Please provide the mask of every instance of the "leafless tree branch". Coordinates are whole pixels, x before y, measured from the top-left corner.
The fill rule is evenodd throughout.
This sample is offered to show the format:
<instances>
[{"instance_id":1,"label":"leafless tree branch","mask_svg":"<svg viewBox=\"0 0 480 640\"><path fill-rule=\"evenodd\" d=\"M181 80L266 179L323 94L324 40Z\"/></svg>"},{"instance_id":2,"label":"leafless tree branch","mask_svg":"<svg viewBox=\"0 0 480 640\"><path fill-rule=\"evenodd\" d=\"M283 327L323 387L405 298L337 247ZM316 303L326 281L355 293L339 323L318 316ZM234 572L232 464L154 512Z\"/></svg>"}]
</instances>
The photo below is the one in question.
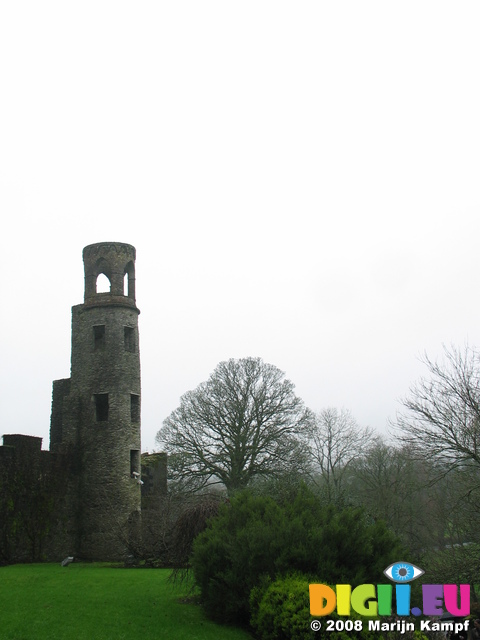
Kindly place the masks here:
<instances>
[{"instance_id":1,"label":"leafless tree branch","mask_svg":"<svg viewBox=\"0 0 480 640\"><path fill-rule=\"evenodd\" d=\"M305 449L300 442L306 442L314 418L294 392L294 385L284 378L283 372L258 358L222 361L207 381L182 396L180 406L164 421L162 429L157 433L157 441L169 452L173 475L182 482L195 488L215 482L223 483L228 492L247 486L253 478L280 474L292 467L302 468L306 463Z\"/></svg>"}]
</instances>

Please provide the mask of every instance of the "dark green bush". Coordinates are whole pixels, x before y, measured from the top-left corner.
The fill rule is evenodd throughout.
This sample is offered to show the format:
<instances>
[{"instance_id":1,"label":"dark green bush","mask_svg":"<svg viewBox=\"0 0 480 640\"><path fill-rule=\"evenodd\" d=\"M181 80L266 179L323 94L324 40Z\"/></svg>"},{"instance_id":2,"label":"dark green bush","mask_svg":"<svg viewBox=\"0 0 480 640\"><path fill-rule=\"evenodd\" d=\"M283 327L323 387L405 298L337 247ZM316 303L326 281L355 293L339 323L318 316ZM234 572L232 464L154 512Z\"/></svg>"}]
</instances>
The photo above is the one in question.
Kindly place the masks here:
<instances>
[{"instance_id":1,"label":"dark green bush","mask_svg":"<svg viewBox=\"0 0 480 640\"><path fill-rule=\"evenodd\" d=\"M249 594L259 582L262 575L273 579L294 572L320 576L329 583L361 584L367 582L377 582L386 566L401 556L395 537L382 524L369 522L360 510L335 511L332 507L323 507L308 489L303 488L291 503L282 507L268 497L254 497L247 492L236 495L229 505L225 505L206 530L195 540L192 558L192 566L207 615L219 621L247 625L250 618Z\"/></svg>"},{"instance_id":2,"label":"dark green bush","mask_svg":"<svg viewBox=\"0 0 480 640\"><path fill-rule=\"evenodd\" d=\"M285 515L277 504L269 498L254 498L248 493L242 493L220 509L218 516L204 532L199 535L195 541L192 559L192 567L196 581L200 588L203 604L209 616L216 620L231 623L249 624L249 593L262 574L275 575L280 568L277 561L282 551L282 542L278 534L286 528Z\"/></svg>"},{"instance_id":3,"label":"dark green bush","mask_svg":"<svg viewBox=\"0 0 480 640\"><path fill-rule=\"evenodd\" d=\"M294 501L285 506L285 513L288 524L288 544L285 548L285 553L283 573L294 570L305 574L321 576L328 582L356 584L375 583L383 576L383 570L393 561L402 556L402 547L393 532L388 529L383 521L371 521L361 508L351 508L337 509L332 505L324 505L311 490L304 486L298 493Z\"/></svg>"}]
</instances>

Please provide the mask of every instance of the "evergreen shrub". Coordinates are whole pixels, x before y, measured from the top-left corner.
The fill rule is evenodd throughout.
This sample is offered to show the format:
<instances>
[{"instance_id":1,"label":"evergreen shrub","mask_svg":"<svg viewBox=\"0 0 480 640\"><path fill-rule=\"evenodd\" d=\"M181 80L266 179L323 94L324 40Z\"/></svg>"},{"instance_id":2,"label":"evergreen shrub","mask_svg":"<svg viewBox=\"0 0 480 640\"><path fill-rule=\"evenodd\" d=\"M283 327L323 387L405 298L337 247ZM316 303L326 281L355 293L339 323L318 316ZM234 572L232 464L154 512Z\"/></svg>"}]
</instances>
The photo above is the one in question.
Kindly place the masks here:
<instances>
[{"instance_id":1,"label":"evergreen shrub","mask_svg":"<svg viewBox=\"0 0 480 640\"><path fill-rule=\"evenodd\" d=\"M250 592L266 576L273 580L296 571L311 576L319 576L328 583L362 584L378 582L385 568L403 554L395 537L381 522L369 522L361 510L348 509L337 512L333 507L322 505L310 490L303 486L292 503L281 506L267 496L253 496L248 492L242 492L233 497L230 503L222 506L217 517L211 520L206 530L197 537L193 545L192 566L203 604L208 615L215 620L232 624L248 625L250 618Z\"/></svg>"}]
</instances>

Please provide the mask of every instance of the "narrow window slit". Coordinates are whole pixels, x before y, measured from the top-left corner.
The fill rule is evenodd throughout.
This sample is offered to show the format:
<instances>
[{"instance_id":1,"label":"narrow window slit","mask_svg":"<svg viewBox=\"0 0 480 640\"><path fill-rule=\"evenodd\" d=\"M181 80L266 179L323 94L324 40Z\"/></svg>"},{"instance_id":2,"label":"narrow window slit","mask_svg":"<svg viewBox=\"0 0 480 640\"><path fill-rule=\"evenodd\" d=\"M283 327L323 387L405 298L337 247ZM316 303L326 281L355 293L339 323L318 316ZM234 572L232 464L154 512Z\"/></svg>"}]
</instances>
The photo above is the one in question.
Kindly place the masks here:
<instances>
[{"instance_id":1,"label":"narrow window slit","mask_svg":"<svg viewBox=\"0 0 480 640\"><path fill-rule=\"evenodd\" d=\"M98 325L93 327L94 339L94 350L103 350L105 347L105 325Z\"/></svg>"},{"instance_id":2,"label":"narrow window slit","mask_svg":"<svg viewBox=\"0 0 480 640\"><path fill-rule=\"evenodd\" d=\"M131 397L131 421L134 422L139 422L140 420L140 396L135 394L131 394L130 399Z\"/></svg>"},{"instance_id":3,"label":"narrow window slit","mask_svg":"<svg viewBox=\"0 0 480 640\"><path fill-rule=\"evenodd\" d=\"M135 335L135 329L132 327L124 326L124 346L126 351L131 352L136 352Z\"/></svg>"},{"instance_id":4,"label":"narrow window slit","mask_svg":"<svg viewBox=\"0 0 480 640\"><path fill-rule=\"evenodd\" d=\"M140 474L140 450L130 450L130 476L139 478Z\"/></svg>"},{"instance_id":5,"label":"narrow window slit","mask_svg":"<svg viewBox=\"0 0 480 640\"><path fill-rule=\"evenodd\" d=\"M95 403L96 421L99 422L108 421L109 407L109 393L104 393L100 394L94 394Z\"/></svg>"}]
</instances>

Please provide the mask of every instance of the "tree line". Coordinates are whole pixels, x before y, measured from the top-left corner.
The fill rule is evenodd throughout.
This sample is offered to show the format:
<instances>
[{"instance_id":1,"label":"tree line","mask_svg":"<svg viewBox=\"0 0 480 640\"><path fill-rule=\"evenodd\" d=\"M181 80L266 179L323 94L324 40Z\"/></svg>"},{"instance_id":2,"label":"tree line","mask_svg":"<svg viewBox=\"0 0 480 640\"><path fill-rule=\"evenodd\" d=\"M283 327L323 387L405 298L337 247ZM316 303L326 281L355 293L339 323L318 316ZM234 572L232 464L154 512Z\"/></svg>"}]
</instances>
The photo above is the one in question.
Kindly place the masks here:
<instances>
[{"instance_id":1,"label":"tree line","mask_svg":"<svg viewBox=\"0 0 480 640\"><path fill-rule=\"evenodd\" d=\"M325 503L337 506L362 506L372 520L384 520L412 551L420 553L428 549L454 549L479 541L480 488L480 354L475 348L445 349L443 360L434 362L425 356L426 375L412 386L402 404L402 410L391 424L391 433L388 439L375 433L373 429L360 426L346 409L327 408L315 413L295 394L295 387L278 368L257 358L231 359L218 365L208 380L182 396L179 407L166 419L157 435L157 442L169 455L169 481L172 492L195 493L220 488L230 497L246 487L259 491L273 483L306 481Z\"/></svg>"}]
</instances>

